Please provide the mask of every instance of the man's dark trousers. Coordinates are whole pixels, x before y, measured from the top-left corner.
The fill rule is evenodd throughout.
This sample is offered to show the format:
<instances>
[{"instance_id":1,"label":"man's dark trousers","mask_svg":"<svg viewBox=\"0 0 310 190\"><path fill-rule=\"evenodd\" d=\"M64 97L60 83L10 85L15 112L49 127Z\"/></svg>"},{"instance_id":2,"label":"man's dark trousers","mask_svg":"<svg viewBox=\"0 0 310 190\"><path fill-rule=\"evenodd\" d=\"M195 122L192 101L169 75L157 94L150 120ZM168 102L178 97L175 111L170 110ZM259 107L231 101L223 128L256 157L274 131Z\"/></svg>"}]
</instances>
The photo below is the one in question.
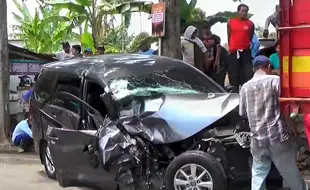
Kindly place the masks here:
<instances>
[{"instance_id":1,"label":"man's dark trousers","mask_svg":"<svg viewBox=\"0 0 310 190\"><path fill-rule=\"evenodd\" d=\"M251 55L251 51L252 50L248 49L247 50L239 51L239 57L237 56L238 52L236 51L230 52L227 65L228 67L228 72L230 85L238 87L241 86L253 77L253 67L251 62L252 58Z\"/></svg>"}]
</instances>

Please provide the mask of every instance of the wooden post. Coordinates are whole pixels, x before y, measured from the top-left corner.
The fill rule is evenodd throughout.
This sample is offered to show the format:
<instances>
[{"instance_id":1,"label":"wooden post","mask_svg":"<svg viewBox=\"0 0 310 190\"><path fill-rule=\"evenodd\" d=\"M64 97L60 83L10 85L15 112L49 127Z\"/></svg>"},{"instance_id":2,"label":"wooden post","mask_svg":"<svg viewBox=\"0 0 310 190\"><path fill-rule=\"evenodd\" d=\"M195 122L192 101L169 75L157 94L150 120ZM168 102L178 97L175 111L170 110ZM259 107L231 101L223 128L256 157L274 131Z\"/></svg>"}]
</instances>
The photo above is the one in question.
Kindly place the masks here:
<instances>
[{"instance_id":1,"label":"wooden post","mask_svg":"<svg viewBox=\"0 0 310 190\"><path fill-rule=\"evenodd\" d=\"M166 29L165 36L162 40L162 44L161 55L173 58L181 59L181 52L180 31L180 1L178 0L161 0L161 2L165 2L166 4Z\"/></svg>"},{"instance_id":2,"label":"wooden post","mask_svg":"<svg viewBox=\"0 0 310 190\"><path fill-rule=\"evenodd\" d=\"M10 69L8 59L8 44L7 23L7 7L6 0L0 0L0 35L0 89L0 143L7 144L9 143L7 137L8 130L10 126L9 97L9 89Z\"/></svg>"}]
</instances>

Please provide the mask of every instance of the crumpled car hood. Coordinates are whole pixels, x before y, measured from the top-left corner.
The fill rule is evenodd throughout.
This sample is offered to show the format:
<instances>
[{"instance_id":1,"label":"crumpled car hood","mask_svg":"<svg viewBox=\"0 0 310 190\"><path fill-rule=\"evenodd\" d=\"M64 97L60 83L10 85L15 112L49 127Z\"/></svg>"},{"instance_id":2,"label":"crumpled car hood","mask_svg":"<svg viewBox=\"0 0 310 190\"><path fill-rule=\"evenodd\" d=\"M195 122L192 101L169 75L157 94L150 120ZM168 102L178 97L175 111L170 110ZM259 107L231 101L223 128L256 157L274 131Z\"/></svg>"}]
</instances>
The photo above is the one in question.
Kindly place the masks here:
<instances>
[{"instance_id":1,"label":"crumpled car hood","mask_svg":"<svg viewBox=\"0 0 310 190\"><path fill-rule=\"evenodd\" d=\"M120 121L131 134L138 134L156 144L160 144L178 142L194 135L223 117L239 105L239 94L219 93L216 94L212 93L207 94L191 94L169 95L164 95L149 99L143 100L135 100L121 112Z\"/></svg>"}]
</instances>

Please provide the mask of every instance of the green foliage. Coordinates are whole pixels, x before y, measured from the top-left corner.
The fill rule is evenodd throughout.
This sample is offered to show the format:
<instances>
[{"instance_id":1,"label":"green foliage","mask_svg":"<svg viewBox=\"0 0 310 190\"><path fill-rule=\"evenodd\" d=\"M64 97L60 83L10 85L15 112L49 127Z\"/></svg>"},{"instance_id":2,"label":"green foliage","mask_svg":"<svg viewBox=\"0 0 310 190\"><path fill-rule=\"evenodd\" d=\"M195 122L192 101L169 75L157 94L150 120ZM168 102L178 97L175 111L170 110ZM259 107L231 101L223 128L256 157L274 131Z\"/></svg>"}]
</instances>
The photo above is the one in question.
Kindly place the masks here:
<instances>
[{"instance_id":1,"label":"green foliage","mask_svg":"<svg viewBox=\"0 0 310 190\"><path fill-rule=\"evenodd\" d=\"M85 48L89 48L93 51L91 52L95 52L95 50L93 38L92 34L88 32L88 24L86 23L85 22L84 31L81 36L80 39L80 40L83 50L87 49Z\"/></svg>"},{"instance_id":2,"label":"green foliage","mask_svg":"<svg viewBox=\"0 0 310 190\"><path fill-rule=\"evenodd\" d=\"M237 13L238 12L225 11L223 12L219 12L215 14L208 17L208 19L214 17L220 17L224 19L222 20L226 22L231 18L236 17ZM254 14L248 13L248 18L251 18L253 15Z\"/></svg>"},{"instance_id":3,"label":"green foliage","mask_svg":"<svg viewBox=\"0 0 310 190\"><path fill-rule=\"evenodd\" d=\"M18 14L14 13L13 14L14 19L19 23L13 26L16 38L23 40L25 48L26 48L35 52L40 53L55 52L61 49L61 42L64 40L73 40L75 35L71 32L72 30L71 23L72 25L72 20L67 17L59 16L59 10L49 6L44 6L38 3L39 7L35 11L34 16L32 16L26 4L22 3L17 0L13 0L19 12Z\"/></svg>"},{"instance_id":4,"label":"green foliage","mask_svg":"<svg viewBox=\"0 0 310 190\"><path fill-rule=\"evenodd\" d=\"M69 1L61 2L56 2L52 0L45 0L45 3L54 7L60 10L69 10L69 15L74 21L74 25L75 27L79 26L83 23L87 23L91 28L92 32L93 40L96 45L98 39L105 37L106 33L106 29L109 27L106 15L116 13L116 6L123 1L121 0L104 0L100 5L98 0L76 0L68 2ZM83 31L86 32L88 31Z\"/></svg>"},{"instance_id":5,"label":"green foliage","mask_svg":"<svg viewBox=\"0 0 310 190\"><path fill-rule=\"evenodd\" d=\"M188 19L192 13L197 3L197 0L191 0L188 4L186 0L179 0L180 2L180 16L181 21L184 21Z\"/></svg>"},{"instance_id":6,"label":"green foliage","mask_svg":"<svg viewBox=\"0 0 310 190\"><path fill-rule=\"evenodd\" d=\"M130 43L131 43L134 37L134 36L128 34L126 26L126 24L124 23L119 26L115 28L112 28L107 31L107 33L106 37L100 40L100 44L103 44L105 47L106 53L113 53L128 52L130 47Z\"/></svg>"},{"instance_id":7,"label":"green foliage","mask_svg":"<svg viewBox=\"0 0 310 190\"><path fill-rule=\"evenodd\" d=\"M144 32L143 32L139 34L134 38L134 39L130 47L130 52L134 53L138 52L140 47L143 43L147 43L150 44L158 40L158 38L151 37L148 33Z\"/></svg>"},{"instance_id":8,"label":"green foliage","mask_svg":"<svg viewBox=\"0 0 310 190\"><path fill-rule=\"evenodd\" d=\"M203 28L206 26L212 27L215 24L219 22L219 23L223 23L227 22L230 18L235 17L237 14L237 12L233 12L229 11L219 12L213 15L207 16L206 15L206 14L202 9L198 8L193 8L190 13L186 20L181 20L181 32L184 32L186 28L190 25L192 25L198 28ZM250 13L248 15L249 19L250 18L254 15Z\"/></svg>"},{"instance_id":9,"label":"green foliage","mask_svg":"<svg viewBox=\"0 0 310 190\"><path fill-rule=\"evenodd\" d=\"M201 20L205 20L207 19L205 11L201 10L203 9L198 8L194 8L194 10L193 8L189 16L186 20L187 23L189 23Z\"/></svg>"},{"instance_id":10,"label":"green foliage","mask_svg":"<svg viewBox=\"0 0 310 190\"><path fill-rule=\"evenodd\" d=\"M128 0L124 0L119 4L117 5L115 9L115 13L113 14L123 14L127 12L133 13L134 12L140 12L151 13L152 3L151 5L150 1L138 1Z\"/></svg>"}]
</instances>

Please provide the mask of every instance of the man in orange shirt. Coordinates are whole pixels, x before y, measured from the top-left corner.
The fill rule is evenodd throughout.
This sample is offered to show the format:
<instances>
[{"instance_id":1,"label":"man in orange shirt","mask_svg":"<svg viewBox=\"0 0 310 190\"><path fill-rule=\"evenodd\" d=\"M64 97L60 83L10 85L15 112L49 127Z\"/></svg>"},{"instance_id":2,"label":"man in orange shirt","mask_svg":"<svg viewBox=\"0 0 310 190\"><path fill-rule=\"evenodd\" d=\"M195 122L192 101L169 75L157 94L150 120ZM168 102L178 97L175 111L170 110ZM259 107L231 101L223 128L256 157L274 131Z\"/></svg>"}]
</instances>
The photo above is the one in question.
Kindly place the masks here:
<instances>
[{"instance_id":1,"label":"man in orange shirt","mask_svg":"<svg viewBox=\"0 0 310 190\"><path fill-rule=\"evenodd\" d=\"M253 74L253 70L251 62L252 60L250 47L254 32L254 26L253 22L248 19L247 15L249 8L246 4L240 4L237 9L238 13L237 17L230 19L227 25L228 40L229 52L228 71L230 84L239 88L239 87L252 78Z\"/></svg>"}]
</instances>

